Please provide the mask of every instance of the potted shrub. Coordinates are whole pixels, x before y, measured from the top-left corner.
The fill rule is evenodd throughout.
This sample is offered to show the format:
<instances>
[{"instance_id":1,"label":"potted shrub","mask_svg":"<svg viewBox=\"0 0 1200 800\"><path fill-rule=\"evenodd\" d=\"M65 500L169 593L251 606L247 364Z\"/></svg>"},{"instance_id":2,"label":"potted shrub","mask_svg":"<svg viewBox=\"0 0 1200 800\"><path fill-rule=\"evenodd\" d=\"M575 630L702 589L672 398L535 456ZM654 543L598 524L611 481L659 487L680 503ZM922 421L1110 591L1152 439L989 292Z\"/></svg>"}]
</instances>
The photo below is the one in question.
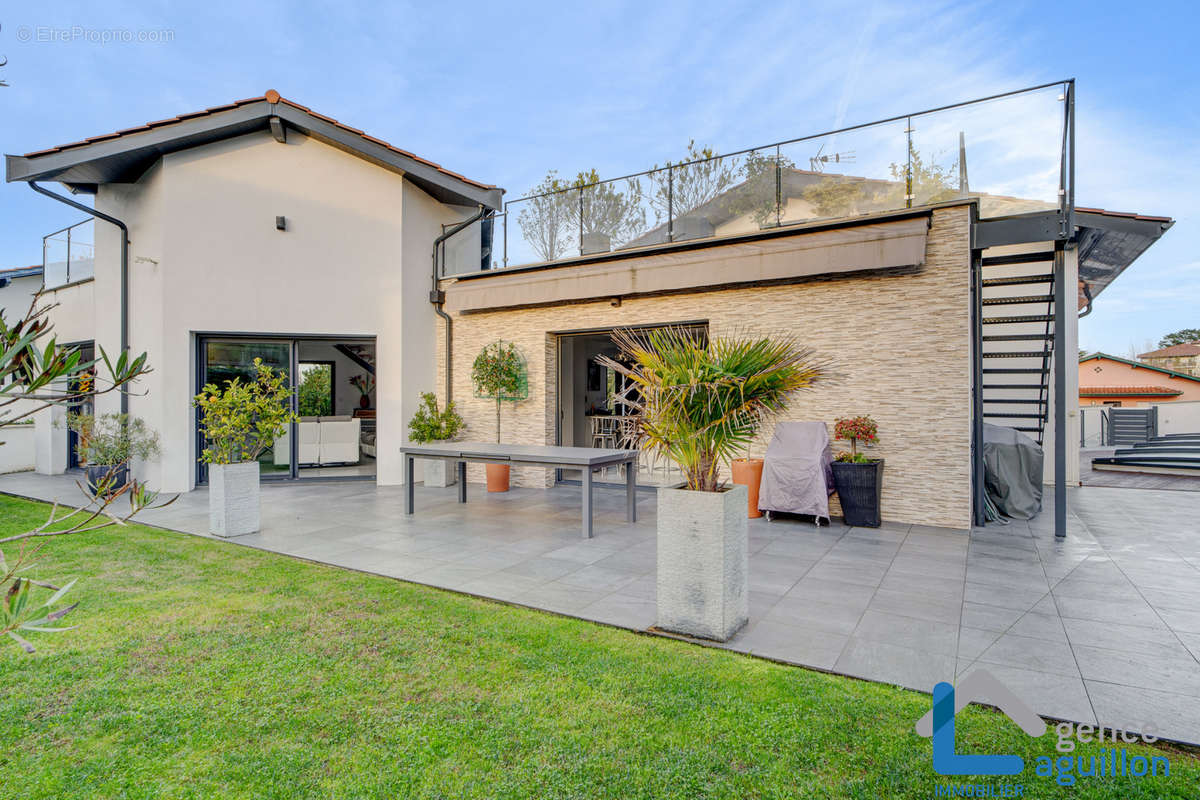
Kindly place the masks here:
<instances>
[{"instance_id":1,"label":"potted shrub","mask_svg":"<svg viewBox=\"0 0 1200 800\"><path fill-rule=\"evenodd\" d=\"M291 411L292 390L287 386L287 373L273 369L255 357L253 378L245 381L239 378L228 381L223 389L207 383L193 401L200 414L199 424L206 443L200 459L209 465L210 532L220 536L235 536L256 532L260 526L259 465L257 460L297 418Z\"/></svg>"},{"instance_id":2,"label":"potted shrub","mask_svg":"<svg viewBox=\"0 0 1200 800\"><path fill-rule=\"evenodd\" d=\"M496 408L496 443L501 442L501 409L503 400L516 401L522 399L527 395L527 379L524 361L513 343L500 340L484 347L473 362L471 378L478 396L494 399ZM509 490L510 469L508 464L486 463L487 488L488 492L503 492Z\"/></svg>"},{"instance_id":3,"label":"potted shrub","mask_svg":"<svg viewBox=\"0 0 1200 800\"><path fill-rule=\"evenodd\" d=\"M88 487L94 495L110 496L127 485L129 461L134 458L146 460L159 454L159 438L157 433L149 429L142 419L123 414L110 413L97 416L83 413L70 413L67 417L67 427L77 434L76 455L86 473Z\"/></svg>"},{"instance_id":4,"label":"potted shrub","mask_svg":"<svg viewBox=\"0 0 1200 800\"><path fill-rule=\"evenodd\" d=\"M620 360L602 357L602 363L629 378L629 389L618 401L632 409L639 443L659 452L679 465L686 479L686 488L659 488L657 514L657 625L665 630L721 641L729 638L748 621L747 488L741 485L723 486L719 468L747 445L766 418L782 411L792 393L812 385L824 375L824 367L791 340L718 338L706 342L687 329L662 328L646 331L618 330L613 336L623 354Z\"/></svg>"},{"instance_id":5,"label":"potted shrub","mask_svg":"<svg viewBox=\"0 0 1200 800\"><path fill-rule=\"evenodd\" d=\"M850 441L850 452L842 452L837 455L832 466L835 486L847 525L866 527L879 527L881 523L881 499L883 459L871 459L858 451L859 440L868 445L877 441L877 423L868 416L838 418L835 424L835 439Z\"/></svg>"},{"instance_id":6,"label":"potted shrub","mask_svg":"<svg viewBox=\"0 0 1200 800\"><path fill-rule=\"evenodd\" d=\"M421 404L409 423L409 437L412 442L421 443L452 440L464 426L463 418L457 413L453 401L449 402L444 410L439 409L436 395L431 392L421 393ZM443 459L423 459L424 485L428 487L446 487L455 483L454 470L454 462Z\"/></svg>"}]
</instances>

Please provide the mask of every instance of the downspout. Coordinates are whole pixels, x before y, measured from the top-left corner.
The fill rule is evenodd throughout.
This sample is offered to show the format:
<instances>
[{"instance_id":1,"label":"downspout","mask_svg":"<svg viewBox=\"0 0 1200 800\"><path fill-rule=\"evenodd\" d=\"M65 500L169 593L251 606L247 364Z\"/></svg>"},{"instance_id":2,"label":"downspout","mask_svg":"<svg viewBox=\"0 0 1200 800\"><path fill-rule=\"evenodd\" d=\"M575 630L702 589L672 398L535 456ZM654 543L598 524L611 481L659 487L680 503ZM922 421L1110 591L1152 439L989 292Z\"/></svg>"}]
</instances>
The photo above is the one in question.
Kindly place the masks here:
<instances>
[{"instance_id":1,"label":"downspout","mask_svg":"<svg viewBox=\"0 0 1200 800\"><path fill-rule=\"evenodd\" d=\"M430 300L434 307L435 313L444 320L446 332L445 369L445 402L447 406L452 400L452 364L453 342L453 322L451 317L443 308L446 293L439 288L439 266L438 259L439 247L450 238L482 218L487 210L481 204L471 217L447 230L435 239L432 250L432 266Z\"/></svg>"},{"instance_id":2,"label":"downspout","mask_svg":"<svg viewBox=\"0 0 1200 800\"><path fill-rule=\"evenodd\" d=\"M31 180L27 182L34 191L63 203L85 213L114 225L121 230L121 281L120 304L120 350L122 354L128 353L129 347L128 322L128 299L129 233L127 225L118 219L48 190L38 185L35 181ZM122 414L128 414L129 408L128 394L123 387L120 392L120 408Z\"/></svg>"}]
</instances>

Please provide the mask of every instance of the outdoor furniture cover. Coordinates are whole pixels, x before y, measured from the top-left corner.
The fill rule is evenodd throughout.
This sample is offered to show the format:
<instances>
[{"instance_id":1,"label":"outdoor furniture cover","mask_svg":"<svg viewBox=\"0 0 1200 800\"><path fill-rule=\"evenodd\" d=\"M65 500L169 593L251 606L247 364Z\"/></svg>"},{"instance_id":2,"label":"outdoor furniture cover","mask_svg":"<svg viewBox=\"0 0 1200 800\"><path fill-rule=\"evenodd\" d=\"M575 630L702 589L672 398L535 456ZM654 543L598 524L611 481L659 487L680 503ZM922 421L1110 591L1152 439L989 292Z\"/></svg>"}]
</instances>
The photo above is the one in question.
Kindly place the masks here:
<instances>
[{"instance_id":1,"label":"outdoor furniture cover","mask_svg":"<svg viewBox=\"0 0 1200 800\"><path fill-rule=\"evenodd\" d=\"M1043 482L1043 449L1036 441L1024 433L1008 427L984 423L984 446L985 488L988 498L1004 516L1017 519L1032 519L1042 510Z\"/></svg>"},{"instance_id":2,"label":"outdoor furniture cover","mask_svg":"<svg viewBox=\"0 0 1200 800\"><path fill-rule=\"evenodd\" d=\"M827 426L822 422L780 422L776 426L765 456L758 503L760 511L789 513L829 518L829 496L834 491L831 448Z\"/></svg>"}]
</instances>

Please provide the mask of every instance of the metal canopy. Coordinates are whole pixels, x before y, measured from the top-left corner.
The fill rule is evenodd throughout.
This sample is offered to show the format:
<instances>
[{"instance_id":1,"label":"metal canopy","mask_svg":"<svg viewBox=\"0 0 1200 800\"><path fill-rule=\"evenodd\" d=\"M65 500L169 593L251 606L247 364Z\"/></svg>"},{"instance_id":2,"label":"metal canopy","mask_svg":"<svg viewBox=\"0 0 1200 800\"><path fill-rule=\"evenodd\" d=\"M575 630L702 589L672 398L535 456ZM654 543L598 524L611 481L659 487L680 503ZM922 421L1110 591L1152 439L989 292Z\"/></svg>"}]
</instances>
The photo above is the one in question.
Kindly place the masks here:
<instances>
[{"instance_id":1,"label":"metal canopy","mask_svg":"<svg viewBox=\"0 0 1200 800\"><path fill-rule=\"evenodd\" d=\"M1078 248L1079 278L1087 285L1086 296L1094 299L1175 223L1173 219L1162 217L1153 217L1077 208L1074 213L1075 239ZM1056 240L1060 214L1056 209L982 220L975 225L975 247L981 249L996 246L1045 242Z\"/></svg>"},{"instance_id":2,"label":"metal canopy","mask_svg":"<svg viewBox=\"0 0 1200 800\"><path fill-rule=\"evenodd\" d=\"M492 210L500 207L503 190L497 187L482 187L453 175L417 158L407 156L365 135L283 102L275 103L264 99L221 111L202 114L141 132L118 134L96 141L29 156L6 155L7 181L58 181L78 192L94 193L98 184L135 182L164 155L259 131L270 131L278 138L282 125L380 166L400 173L439 201L459 205L482 205Z\"/></svg>"}]
</instances>

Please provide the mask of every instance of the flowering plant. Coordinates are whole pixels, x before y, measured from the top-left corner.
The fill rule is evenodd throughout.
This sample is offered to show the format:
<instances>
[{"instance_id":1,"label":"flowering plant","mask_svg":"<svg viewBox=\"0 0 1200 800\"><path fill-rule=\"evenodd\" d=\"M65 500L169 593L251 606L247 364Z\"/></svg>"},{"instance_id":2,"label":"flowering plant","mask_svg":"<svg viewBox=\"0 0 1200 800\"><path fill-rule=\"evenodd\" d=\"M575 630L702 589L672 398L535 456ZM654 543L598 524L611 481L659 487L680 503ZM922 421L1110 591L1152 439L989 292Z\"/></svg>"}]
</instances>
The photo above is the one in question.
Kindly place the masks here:
<instances>
[{"instance_id":1,"label":"flowering plant","mask_svg":"<svg viewBox=\"0 0 1200 800\"><path fill-rule=\"evenodd\" d=\"M849 454L843 453L838 455L837 460L841 461L862 462L867 460L865 456L861 456L857 451L857 444L860 439L866 444L871 444L877 441L877 423L869 415L850 418L837 418L835 425L835 438L839 440L850 440L851 450Z\"/></svg>"},{"instance_id":2,"label":"flowering plant","mask_svg":"<svg viewBox=\"0 0 1200 800\"><path fill-rule=\"evenodd\" d=\"M348 382L358 390L362 396L367 396L375 389L375 382L373 376L366 374L358 374L350 377Z\"/></svg>"}]
</instances>

